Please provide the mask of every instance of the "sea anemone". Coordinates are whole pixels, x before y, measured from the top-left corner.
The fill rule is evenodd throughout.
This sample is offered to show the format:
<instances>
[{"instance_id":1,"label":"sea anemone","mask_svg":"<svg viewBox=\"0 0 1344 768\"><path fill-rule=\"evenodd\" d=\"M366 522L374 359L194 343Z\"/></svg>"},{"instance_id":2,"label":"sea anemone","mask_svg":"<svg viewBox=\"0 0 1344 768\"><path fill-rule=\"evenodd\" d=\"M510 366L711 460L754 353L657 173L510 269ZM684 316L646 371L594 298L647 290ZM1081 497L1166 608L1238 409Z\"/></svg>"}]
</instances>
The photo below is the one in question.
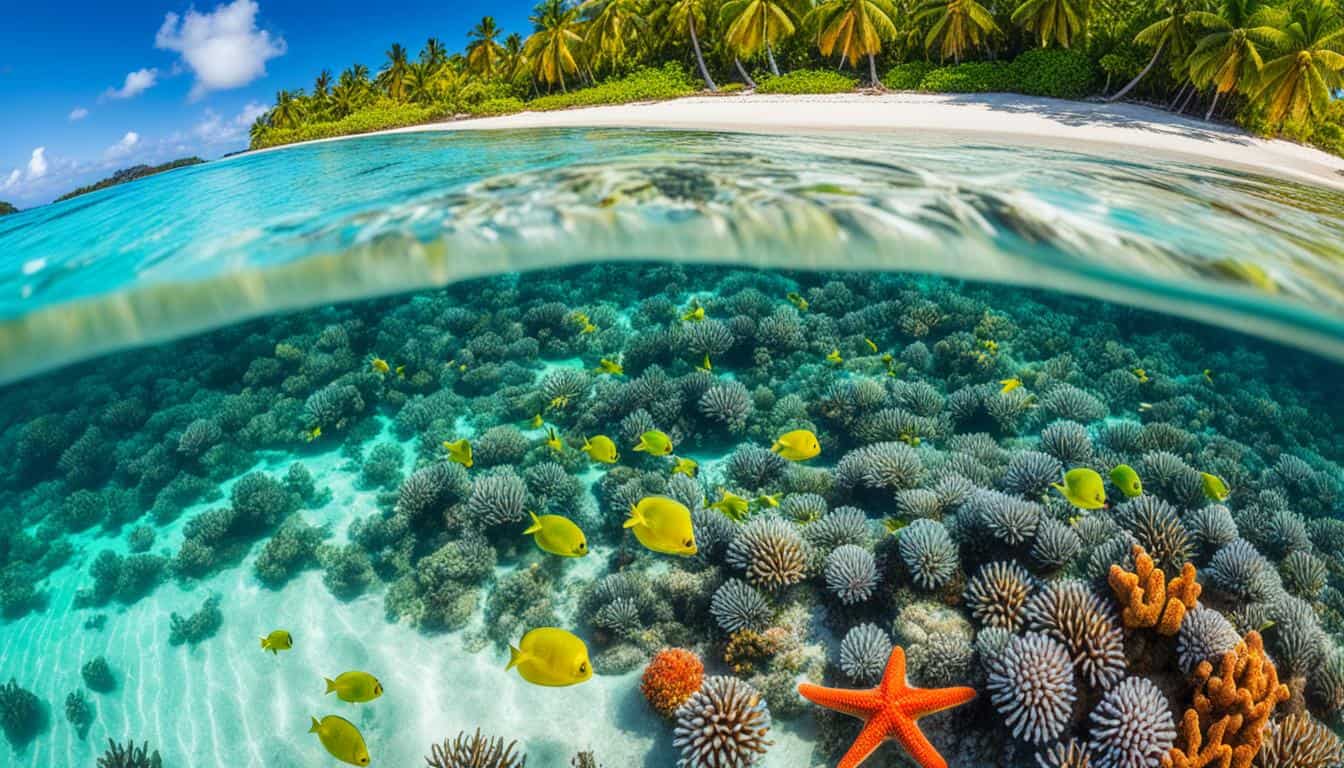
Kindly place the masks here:
<instances>
[{"instance_id":1,"label":"sea anemone","mask_svg":"<svg viewBox=\"0 0 1344 768\"><path fill-rule=\"evenodd\" d=\"M1300 598L1281 593L1270 605L1269 616L1275 623L1275 631L1270 634L1273 656L1282 669L1286 669L1291 675L1304 675L1318 664L1331 642L1325 633L1311 604Z\"/></svg>"},{"instance_id":2,"label":"sea anemone","mask_svg":"<svg viewBox=\"0 0 1344 768\"><path fill-rule=\"evenodd\" d=\"M959 566L958 552L945 527L939 522L927 519L919 519L900 531L899 552L915 583L922 588L930 590L940 587L948 582Z\"/></svg>"},{"instance_id":3,"label":"sea anemone","mask_svg":"<svg viewBox=\"0 0 1344 768\"><path fill-rule=\"evenodd\" d=\"M1169 573L1177 573L1188 560L1191 548L1188 535L1174 507L1157 497L1145 495L1137 497L1119 505L1113 512L1113 517L1119 525L1130 532L1154 560L1155 566Z\"/></svg>"},{"instance_id":4,"label":"sea anemone","mask_svg":"<svg viewBox=\"0 0 1344 768\"><path fill-rule=\"evenodd\" d=\"M1087 429L1079 423L1070 421L1056 421L1045 427L1040 434L1040 444L1043 451L1067 465L1085 464L1093 459L1094 450Z\"/></svg>"},{"instance_id":5,"label":"sea anemone","mask_svg":"<svg viewBox=\"0 0 1344 768\"><path fill-rule=\"evenodd\" d=\"M1344 762L1344 744L1329 728L1305 714L1291 714L1281 720L1270 724L1268 737L1263 742L1257 760L1257 765L1263 768L1332 768Z\"/></svg>"},{"instance_id":6,"label":"sea anemone","mask_svg":"<svg viewBox=\"0 0 1344 768\"><path fill-rule=\"evenodd\" d=\"M755 491L760 490L777 482L782 476L789 465L788 461L781 456L761 446L750 444L745 444L738 448L725 463L724 472L731 482L737 486Z\"/></svg>"},{"instance_id":7,"label":"sea anemone","mask_svg":"<svg viewBox=\"0 0 1344 768\"><path fill-rule=\"evenodd\" d=\"M1009 546L1017 546L1034 536L1043 512L1041 505L996 491L980 490L968 500L967 505L978 521L998 540Z\"/></svg>"},{"instance_id":8,"label":"sea anemone","mask_svg":"<svg viewBox=\"0 0 1344 768\"><path fill-rule=\"evenodd\" d=\"M680 326L678 341L680 345L694 355L697 359L705 355L716 357L728 351L733 346L734 338L731 332L723 322L711 318L697 323L686 323Z\"/></svg>"},{"instance_id":9,"label":"sea anemone","mask_svg":"<svg viewBox=\"0 0 1344 768\"><path fill-rule=\"evenodd\" d=\"M1052 581L1026 602L1024 613L1028 626L1034 630L1041 631L1065 644L1083 679L1092 687L1108 688L1124 675L1125 665L1123 632L1109 603L1103 600L1084 582L1074 579Z\"/></svg>"},{"instance_id":10,"label":"sea anemone","mask_svg":"<svg viewBox=\"0 0 1344 768\"><path fill-rule=\"evenodd\" d=\"M971 614L985 627L997 627L1016 632L1023 624L1022 610L1034 587L1034 580L1026 570L1015 561L995 561L982 566L968 582L964 597Z\"/></svg>"},{"instance_id":11,"label":"sea anemone","mask_svg":"<svg viewBox=\"0 0 1344 768\"><path fill-rule=\"evenodd\" d=\"M772 621L774 612L765 596L752 586L738 579L729 579L716 590L711 598L710 611L720 629L728 633L732 633L747 629L759 631L766 629Z\"/></svg>"},{"instance_id":12,"label":"sea anemone","mask_svg":"<svg viewBox=\"0 0 1344 768\"><path fill-rule=\"evenodd\" d=\"M527 487L523 479L510 472L506 472L479 478L474 482L465 506L466 518L477 526L485 527L518 522L526 518Z\"/></svg>"},{"instance_id":13,"label":"sea anemone","mask_svg":"<svg viewBox=\"0 0 1344 768\"><path fill-rule=\"evenodd\" d=\"M1225 505L1212 504L1189 511L1184 518L1184 524L1190 535L1193 551L1198 553L1200 559L1206 559L1239 537L1238 529L1231 513Z\"/></svg>"},{"instance_id":14,"label":"sea anemone","mask_svg":"<svg viewBox=\"0 0 1344 768\"><path fill-rule=\"evenodd\" d=\"M987 686L991 694L991 699L1013 736L1035 744L1043 744L1057 739L1068 727L1077 694L1074 685L1074 673L1067 649L1057 641L1041 633L1029 633L1012 639L999 658L992 661Z\"/></svg>"},{"instance_id":15,"label":"sea anemone","mask_svg":"<svg viewBox=\"0 0 1344 768\"><path fill-rule=\"evenodd\" d=\"M863 446L844 455L836 467L837 484L846 488L864 487L874 489L897 491L915 487L924 479L924 467L917 452L909 446L898 442L882 442Z\"/></svg>"},{"instance_id":16,"label":"sea anemone","mask_svg":"<svg viewBox=\"0 0 1344 768\"><path fill-rule=\"evenodd\" d=\"M839 652L841 670L852 680L858 683L874 683L880 678L891 653L893 644L885 631L870 622L856 626L849 630L840 643Z\"/></svg>"},{"instance_id":17,"label":"sea anemone","mask_svg":"<svg viewBox=\"0 0 1344 768\"><path fill-rule=\"evenodd\" d=\"M1010 460L1002 480L1002 487L1009 493L1028 498L1039 498L1049 490L1052 484L1060 482L1063 472L1063 467L1057 459L1050 455L1035 451L1024 451L1014 454Z\"/></svg>"},{"instance_id":18,"label":"sea anemone","mask_svg":"<svg viewBox=\"0 0 1344 768\"><path fill-rule=\"evenodd\" d=\"M1207 660L1213 662L1235 648L1241 637L1227 619L1216 610L1198 605L1186 613L1177 637L1176 649L1182 670L1187 674L1191 674L1200 662Z\"/></svg>"},{"instance_id":19,"label":"sea anemone","mask_svg":"<svg viewBox=\"0 0 1344 768\"><path fill-rule=\"evenodd\" d=\"M745 524L729 547L726 560L729 565L745 571L748 580L755 586L771 590L778 590L801 581L805 575L809 557L809 547L792 524L775 516L755 517Z\"/></svg>"},{"instance_id":20,"label":"sea anemone","mask_svg":"<svg viewBox=\"0 0 1344 768\"><path fill-rule=\"evenodd\" d=\"M898 514L906 518L939 518L942 514L942 502L938 494L933 490L925 488L916 488L897 492L895 496L895 507Z\"/></svg>"},{"instance_id":21,"label":"sea anemone","mask_svg":"<svg viewBox=\"0 0 1344 768\"><path fill-rule=\"evenodd\" d=\"M819 521L828 512L828 504L823 496L813 493L795 493L784 498L780 506L780 513L785 517L797 523L805 525Z\"/></svg>"},{"instance_id":22,"label":"sea anemone","mask_svg":"<svg viewBox=\"0 0 1344 768\"><path fill-rule=\"evenodd\" d=\"M1081 551L1083 546L1081 539L1074 528L1050 517L1044 517L1038 527L1035 541L1032 545L1031 552L1032 559L1043 568L1050 570L1058 570L1067 567Z\"/></svg>"},{"instance_id":23,"label":"sea anemone","mask_svg":"<svg viewBox=\"0 0 1344 768\"><path fill-rule=\"evenodd\" d=\"M641 678L641 690L649 704L664 717L672 718L678 709L701 687L704 676L704 667L700 658L691 651L679 648L666 648L656 653L645 669Z\"/></svg>"},{"instance_id":24,"label":"sea anemone","mask_svg":"<svg viewBox=\"0 0 1344 768\"><path fill-rule=\"evenodd\" d=\"M815 522L802 528L803 538L818 552L826 554L840 546L848 544L859 546L867 546L871 538L869 521L863 511L855 507L843 506L834 509Z\"/></svg>"},{"instance_id":25,"label":"sea anemone","mask_svg":"<svg viewBox=\"0 0 1344 768\"><path fill-rule=\"evenodd\" d=\"M1327 567L1324 561L1304 551L1299 550L1290 553L1282 562L1280 566L1284 587L1291 593L1301 598L1312 599L1318 596L1327 583Z\"/></svg>"},{"instance_id":26,"label":"sea anemone","mask_svg":"<svg viewBox=\"0 0 1344 768\"><path fill-rule=\"evenodd\" d=\"M1148 678L1128 677L1106 692L1091 714L1092 737L1091 742L1097 768L1156 768L1161 758L1175 743L1176 727L1168 704L1160 689Z\"/></svg>"},{"instance_id":27,"label":"sea anemone","mask_svg":"<svg viewBox=\"0 0 1344 768\"><path fill-rule=\"evenodd\" d=\"M1333 649L1308 679L1307 698L1314 710L1328 717L1334 717L1344 710L1344 651Z\"/></svg>"},{"instance_id":28,"label":"sea anemone","mask_svg":"<svg viewBox=\"0 0 1344 768\"><path fill-rule=\"evenodd\" d=\"M530 446L530 441L517 427L510 425L500 425L488 429L472 442L474 464L483 468L506 464L515 464L521 461Z\"/></svg>"},{"instance_id":29,"label":"sea anemone","mask_svg":"<svg viewBox=\"0 0 1344 768\"><path fill-rule=\"evenodd\" d=\"M750 393L740 382L728 381L711 386L702 396L699 401L699 409L707 419L725 426L730 432L737 433L743 431L754 408Z\"/></svg>"},{"instance_id":30,"label":"sea anemone","mask_svg":"<svg viewBox=\"0 0 1344 768\"><path fill-rule=\"evenodd\" d=\"M1037 753L1036 760L1039 768L1090 768L1091 754L1089 745L1085 742L1072 738L1066 741L1059 742Z\"/></svg>"},{"instance_id":31,"label":"sea anemone","mask_svg":"<svg viewBox=\"0 0 1344 768\"><path fill-rule=\"evenodd\" d=\"M621 597L614 600L601 607L594 615L592 619L594 626L611 632L620 637L631 637L639 632L642 628L640 607L633 599Z\"/></svg>"},{"instance_id":32,"label":"sea anemone","mask_svg":"<svg viewBox=\"0 0 1344 768\"><path fill-rule=\"evenodd\" d=\"M588 393L591 387L591 378L585 371L565 368L550 371L541 379L540 386L543 397L550 408L563 411L577 405Z\"/></svg>"},{"instance_id":33,"label":"sea anemone","mask_svg":"<svg viewBox=\"0 0 1344 768\"><path fill-rule=\"evenodd\" d=\"M412 472L402 483L397 496L396 511L414 519L431 512L441 512L447 505L460 498L470 491L471 485L465 470L460 465L447 462L435 462Z\"/></svg>"},{"instance_id":34,"label":"sea anemone","mask_svg":"<svg viewBox=\"0 0 1344 768\"><path fill-rule=\"evenodd\" d=\"M1043 413L1053 418L1084 423L1095 421L1103 418L1109 413L1104 403L1089 392L1068 384L1059 384L1051 389L1040 401L1040 408Z\"/></svg>"},{"instance_id":35,"label":"sea anemone","mask_svg":"<svg viewBox=\"0 0 1344 768\"><path fill-rule=\"evenodd\" d=\"M975 656L975 650L968 635L956 632L941 632L930 635L925 642L910 645L906 648L909 677L912 683L928 687L943 687L967 682L971 677Z\"/></svg>"},{"instance_id":36,"label":"sea anemone","mask_svg":"<svg viewBox=\"0 0 1344 768\"><path fill-rule=\"evenodd\" d=\"M700 690L691 696L676 712L673 745L682 752L676 768L746 768L757 764L772 743L767 737L771 724L770 712L764 699L756 689L738 678L725 676L712 676L705 679Z\"/></svg>"},{"instance_id":37,"label":"sea anemone","mask_svg":"<svg viewBox=\"0 0 1344 768\"><path fill-rule=\"evenodd\" d=\"M1266 559L1249 543L1243 539L1237 539L1216 551L1205 570L1214 586L1234 597L1255 602L1263 602L1274 596L1280 587L1278 576L1270 562Z\"/></svg>"},{"instance_id":38,"label":"sea anemone","mask_svg":"<svg viewBox=\"0 0 1344 768\"><path fill-rule=\"evenodd\" d=\"M722 561L725 557L729 547L740 531L740 527L724 515L716 510L700 509L693 509L691 515L693 532L697 548L696 558L701 561L712 564Z\"/></svg>"},{"instance_id":39,"label":"sea anemone","mask_svg":"<svg viewBox=\"0 0 1344 768\"><path fill-rule=\"evenodd\" d=\"M482 735L478 727L471 737L462 731L451 741L446 739L442 744L432 744L430 755L426 757L428 768L524 768L527 762L526 755L515 755L516 741L505 742L504 738L492 738Z\"/></svg>"},{"instance_id":40,"label":"sea anemone","mask_svg":"<svg viewBox=\"0 0 1344 768\"><path fill-rule=\"evenodd\" d=\"M827 588L844 604L850 605L866 601L876 589L878 582L877 568L873 555L866 549L849 543L836 548L826 557L824 571Z\"/></svg>"}]
</instances>

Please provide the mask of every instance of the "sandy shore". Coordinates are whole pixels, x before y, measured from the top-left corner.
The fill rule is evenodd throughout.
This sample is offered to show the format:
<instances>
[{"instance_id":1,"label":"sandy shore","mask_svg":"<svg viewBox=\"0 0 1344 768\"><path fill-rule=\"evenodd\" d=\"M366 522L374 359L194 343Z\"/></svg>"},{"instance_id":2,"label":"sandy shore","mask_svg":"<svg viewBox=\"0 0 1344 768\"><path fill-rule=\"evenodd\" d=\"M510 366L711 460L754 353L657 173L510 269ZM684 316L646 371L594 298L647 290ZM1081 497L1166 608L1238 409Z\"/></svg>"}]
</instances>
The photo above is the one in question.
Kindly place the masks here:
<instances>
[{"instance_id":1,"label":"sandy shore","mask_svg":"<svg viewBox=\"0 0 1344 768\"><path fill-rule=\"evenodd\" d=\"M687 98L664 102L586 108L551 112L527 112L501 117L464 120L395 129L383 133L508 129L543 127L648 127L776 133L849 131L905 133L1050 146L1109 154L1121 159L1136 160L1161 156L1256 172L1344 189L1344 159L1293 142L1260 139L1233 127L1205 122L1138 105L1066 101L1007 94L966 95L898 93L881 95L856 94L796 96L745 95Z\"/></svg>"}]
</instances>

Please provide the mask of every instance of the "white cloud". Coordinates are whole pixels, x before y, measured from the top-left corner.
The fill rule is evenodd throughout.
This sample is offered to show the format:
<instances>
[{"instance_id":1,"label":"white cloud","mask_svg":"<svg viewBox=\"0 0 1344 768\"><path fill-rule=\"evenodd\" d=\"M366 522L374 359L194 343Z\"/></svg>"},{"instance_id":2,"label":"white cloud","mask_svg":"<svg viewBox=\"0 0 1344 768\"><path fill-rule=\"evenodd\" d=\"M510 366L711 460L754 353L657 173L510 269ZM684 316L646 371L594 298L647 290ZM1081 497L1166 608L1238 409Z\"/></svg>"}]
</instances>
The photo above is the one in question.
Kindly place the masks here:
<instances>
[{"instance_id":1,"label":"white cloud","mask_svg":"<svg viewBox=\"0 0 1344 768\"><path fill-rule=\"evenodd\" d=\"M124 157L130 154L140 143L140 138L139 134L133 131L129 131L118 142L107 149L104 154L109 159L116 159Z\"/></svg>"},{"instance_id":2,"label":"white cloud","mask_svg":"<svg viewBox=\"0 0 1344 768\"><path fill-rule=\"evenodd\" d=\"M22 172L18 169L13 169L4 182L0 186L0 190L9 190L15 187L19 182L22 176Z\"/></svg>"},{"instance_id":3,"label":"white cloud","mask_svg":"<svg viewBox=\"0 0 1344 768\"><path fill-rule=\"evenodd\" d=\"M77 107L70 112L68 118L71 121L76 121L81 120L88 116L89 110L82 107Z\"/></svg>"},{"instance_id":4,"label":"white cloud","mask_svg":"<svg viewBox=\"0 0 1344 768\"><path fill-rule=\"evenodd\" d=\"M268 111L268 107L258 102L248 102L234 118L227 120L212 110L207 109L202 120L195 125L192 132L203 144L212 145L237 141L245 137L253 122Z\"/></svg>"},{"instance_id":5,"label":"white cloud","mask_svg":"<svg viewBox=\"0 0 1344 768\"><path fill-rule=\"evenodd\" d=\"M157 68L144 68L126 74L122 88L109 88L104 94L104 98L111 99L128 99L136 96L154 86L157 82L158 72Z\"/></svg>"},{"instance_id":6,"label":"white cloud","mask_svg":"<svg viewBox=\"0 0 1344 768\"><path fill-rule=\"evenodd\" d=\"M48 168L48 164L45 154L45 147L38 147L33 150L27 167L28 168L27 179L32 180L39 179L46 175Z\"/></svg>"},{"instance_id":7,"label":"white cloud","mask_svg":"<svg viewBox=\"0 0 1344 768\"><path fill-rule=\"evenodd\" d=\"M241 87L264 75L267 60L284 54L286 46L284 39L257 28L256 19L259 7L255 0L235 0L219 5L206 14L190 9L183 15L167 13L155 39L155 47L177 52L196 78L190 97L196 99L208 92Z\"/></svg>"}]
</instances>

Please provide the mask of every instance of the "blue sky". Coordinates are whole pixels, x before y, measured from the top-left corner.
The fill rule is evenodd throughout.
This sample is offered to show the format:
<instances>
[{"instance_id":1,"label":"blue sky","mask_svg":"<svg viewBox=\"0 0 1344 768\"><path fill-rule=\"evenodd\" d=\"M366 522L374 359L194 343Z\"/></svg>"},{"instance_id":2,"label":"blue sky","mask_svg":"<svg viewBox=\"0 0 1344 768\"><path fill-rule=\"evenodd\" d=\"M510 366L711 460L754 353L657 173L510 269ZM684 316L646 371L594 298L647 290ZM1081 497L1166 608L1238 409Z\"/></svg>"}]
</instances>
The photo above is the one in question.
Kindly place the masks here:
<instances>
[{"instance_id":1,"label":"blue sky","mask_svg":"<svg viewBox=\"0 0 1344 768\"><path fill-rule=\"evenodd\" d=\"M102 0L14 3L0 26L0 155L0 199L24 208L43 203L77 186L103 177L118 168L195 154L209 159L246 146L246 128L280 88L306 87L323 67L338 71L358 61L377 72L389 43L402 42L414 56L429 36L439 36L452 51L464 47L467 32L484 14L494 15L505 32L528 33L529 0L227 0L133 0L116 4Z\"/></svg>"}]
</instances>

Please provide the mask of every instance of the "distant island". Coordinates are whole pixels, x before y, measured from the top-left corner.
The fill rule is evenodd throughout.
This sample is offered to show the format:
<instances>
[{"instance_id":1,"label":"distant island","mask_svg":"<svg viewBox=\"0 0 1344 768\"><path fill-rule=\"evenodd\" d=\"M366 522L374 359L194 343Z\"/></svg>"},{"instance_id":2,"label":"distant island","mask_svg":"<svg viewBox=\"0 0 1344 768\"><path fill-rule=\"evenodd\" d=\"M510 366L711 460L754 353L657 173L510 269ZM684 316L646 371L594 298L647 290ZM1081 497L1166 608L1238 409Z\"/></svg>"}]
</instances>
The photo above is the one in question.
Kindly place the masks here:
<instances>
[{"instance_id":1,"label":"distant island","mask_svg":"<svg viewBox=\"0 0 1344 768\"><path fill-rule=\"evenodd\" d=\"M132 181L174 169L204 163L203 159L193 156L178 159L160 165L152 166L142 164L119 170L110 176L93 184L81 187L57 198L56 203L101 189ZM0 214L13 211L4 211L5 204L0 203Z\"/></svg>"},{"instance_id":2,"label":"distant island","mask_svg":"<svg viewBox=\"0 0 1344 768\"><path fill-rule=\"evenodd\" d=\"M19 212L17 208L8 202L0 201L0 216L16 213Z\"/></svg>"}]
</instances>

